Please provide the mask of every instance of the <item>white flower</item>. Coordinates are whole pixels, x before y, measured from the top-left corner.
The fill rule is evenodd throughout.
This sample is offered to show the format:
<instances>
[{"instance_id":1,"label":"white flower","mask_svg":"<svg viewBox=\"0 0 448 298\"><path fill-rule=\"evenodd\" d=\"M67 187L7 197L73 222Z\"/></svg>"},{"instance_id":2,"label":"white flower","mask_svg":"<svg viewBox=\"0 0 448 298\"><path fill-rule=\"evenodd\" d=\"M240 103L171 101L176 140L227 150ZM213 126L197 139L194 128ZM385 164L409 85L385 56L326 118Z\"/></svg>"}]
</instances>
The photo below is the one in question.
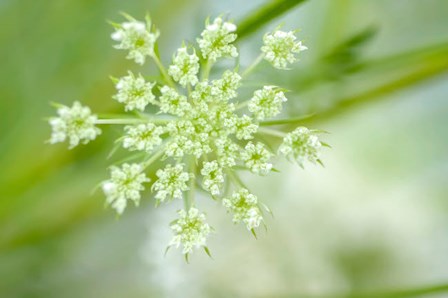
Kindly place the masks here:
<instances>
[{"instance_id":1,"label":"white flower","mask_svg":"<svg viewBox=\"0 0 448 298\"><path fill-rule=\"evenodd\" d=\"M111 205L119 214L122 214L127 204L127 200L131 200L138 206L141 197L140 192L144 190L144 186L142 184L151 180L142 173L143 167L139 164L130 164L124 163L121 168L115 167L111 167L111 176L110 180L104 181L102 185L103 190L107 198L107 203Z\"/></svg>"},{"instance_id":2,"label":"white flower","mask_svg":"<svg viewBox=\"0 0 448 298\"><path fill-rule=\"evenodd\" d=\"M96 115L92 114L89 108L81 105L78 101L73 103L72 107L62 105L58 105L57 114L58 112L58 117L53 117L48 120L52 128L52 134L49 142L52 144L60 142L64 142L68 137L69 140L69 149L77 146L80 142L84 144L95 139L102 131L94 125L97 119Z\"/></svg>"},{"instance_id":3,"label":"white flower","mask_svg":"<svg viewBox=\"0 0 448 298\"><path fill-rule=\"evenodd\" d=\"M296 37L293 31L286 32L282 31L277 31L272 34L265 34L263 38L264 45L261 47L261 51L266 54L264 58L272 64L275 68L282 69L287 69L288 63L293 63L298 60L296 54L307 49L307 47L303 45L301 41L296 42Z\"/></svg>"},{"instance_id":4,"label":"white flower","mask_svg":"<svg viewBox=\"0 0 448 298\"><path fill-rule=\"evenodd\" d=\"M204 213L200 213L196 208L190 208L188 212L184 210L179 210L178 212L179 218L171 224L171 228L175 235L171 241L169 245L173 245L178 248L182 243L183 246L182 254L188 254L192 252L193 248L206 247L206 243L207 237L211 232L211 228L206 222L206 218Z\"/></svg>"},{"instance_id":5,"label":"white flower","mask_svg":"<svg viewBox=\"0 0 448 298\"><path fill-rule=\"evenodd\" d=\"M253 138L253 134L257 132L258 128L258 125L252 122L253 120L252 118L246 115L241 116L243 117L234 117L231 122L232 128L233 128L232 132L235 133L235 137L240 140L248 140Z\"/></svg>"},{"instance_id":6,"label":"white flower","mask_svg":"<svg viewBox=\"0 0 448 298\"><path fill-rule=\"evenodd\" d=\"M168 86L163 86L160 90L162 94L159 99L160 103L160 110L165 113L169 113L173 115L181 116L182 117L185 113L189 111L191 107L187 100L185 96L180 94L172 88Z\"/></svg>"},{"instance_id":7,"label":"white flower","mask_svg":"<svg viewBox=\"0 0 448 298\"><path fill-rule=\"evenodd\" d=\"M185 88L188 84L194 86L198 81L197 73L199 72L199 59L196 54L194 50L192 54L188 54L187 48L184 46L177 50L177 55L173 59L173 63L168 70L168 74L177 82Z\"/></svg>"},{"instance_id":8,"label":"white flower","mask_svg":"<svg viewBox=\"0 0 448 298\"><path fill-rule=\"evenodd\" d=\"M125 110L128 111L137 110L144 111L145 107L150 103L154 103L155 97L152 92L155 83L146 82L142 76L135 77L133 73L129 71L129 75L124 77L120 78L116 84L117 94L113 98L119 102L125 104Z\"/></svg>"},{"instance_id":9,"label":"white flower","mask_svg":"<svg viewBox=\"0 0 448 298\"><path fill-rule=\"evenodd\" d=\"M222 137L222 138L217 139L215 143L216 147L216 152L218 159L219 162L222 167L232 167L236 165L236 161L239 157L239 155L240 147L236 144L229 138L225 137L227 138Z\"/></svg>"},{"instance_id":10,"label":"white flower","mask_svg":"<svg viewBox=\"0 0 448 298\"><path fill-rule=\"evenodd\" d=\"M164 131L162 127L157 126L152 123L145 124L141 124L133 126L126 126L125 128L126 134L123 140L123 147L131 151L137 150L142 151L150 152L157 146L161 144L162 140L160 136Z\"/></svg>"},{"instance_id":11,"label":"white flower","mask_svg":"<svg viewBox=\"0 0 448 298\"><path fill-rule=\"evenodd\" d=\"M243 188L236 192L229 198L223 199L223 205L227 208L228 212L233 213L233 222L238 223L243 222L246 226L248 230L252 230L258 227L263 219L260 210L258 206L258 200L256 196L252 194L246 189Z\"/></svg>"},{"instance_id":12,"label":"white flower","mask_svg":"<svg viewBox=\"0 0 448 298\"><path fill-rule=\"evenodd\" d=\"M183 171L184 166L182 164L178 164L174 166L169 164L163 169L159 169L156 173L158 179L152 186L152 191L156 192L155 198L161 202L166 201L167 197L181 199L183 192L189 189L187 183L191 178L189 173Z\"/></svg>"},{"instance_id":13,"label":"white flower","mask_svg":"<svg viewBox=\"0 0 448 298\"><path fill-rule=\"evenodd\" d=\"M201 175L203 175L203 185L205 190L210 192L214 196L220 195L220 191L224 182L224 175L222 169L216 160L209 162L204 162L201 171Z\"/></svg>"},{"instance_id":14,"label":"white flower","mask_svg":"<svg viewBox=\"0 0 448 298\"><path fill-rule=\"evenodd\" d=\"M204 81L197 83L193 92L192 90L191 96L190 94L191 99L197 103L202 103L209 102L213 101L212 88L211 84L210 86L208 82L209 81Z\"/></svg>"},{"instance_id":15,"label":"white flower","mask_svg":"<svg viewBox=\"0 0 448 298\"><path fill-rule=\"evenodd\" d=\"M227 101L238 96L236 91L240 86L241 77L238 73L228 70L226 70L223 74L221 79L212 81L212 95L217 99L223 101Z\"/></svg>"},{"instance_id":16,"label":"white flower","mask_svg":"<svg viewBox=\"0 0 448 298\"><path fill-rule=\"evenodd\" d=\"M245 146L245 150L241 153L241 157L245 163L246 167L250 169L254 173L262 175L268 174L272 168L272 164L268 162L272 156L272 153L268 150L265 147L262 143L257 143L256 145L250 142Z\"/></svg>"},{"instance_id":17,"label":"white flower","mask_svg":"<svg viewBox=\"0 0 448 298\"><path fill-rule=\"evenodd\" d=\"M320 152L322 145L317 136L310 130L304 127L299 127L291 132L287 134L283 140L283 142L279 148L279 153L288 156L297 161L300 166L304 166L303 165L305 161L309 161L313 163L320 162L319 160Z\"/></svg>"},{"instance_id":18,"label":"white flower","mask_svg":"<svg viewBox=\"0 0 448 298\"><path fill-rule=\"evenodd\" d=\"M118 49L128 50L127 59L133 59L137 63L143 65L145 62L146 56L150 56L154 55L154 47L160 33L157 29L150 33L151 23L148 17L146 24L128 17L128 21L121 24L115 25L116 31L111 35L112 39L120 43L114 46L114 47Z\"/></svg>"},{"instance_id":19,"label":"white flower","mask_svg":"<svg viewBox=\"0 0 448 298\"><path fill-rule=\"evenodd\" d=\"M223 21L221 17L217 17L212 24L206 23L206 28L201 34L202 38L197 40L202 53L203 57L208 59L213 62L222 57L237 57L238 53L236 47L230 43L235 41L237 37L237 34L231 33L236 31L236 26L232 23Z\"/></svg>"},{"instance_id":20,"label":"white flower","mask_svg":"<svg viewBox=\"0 0 448 298\"><path fill-rule=\"evenodd\" d=\"M271 118L277 115L281 112L282 107L282 103L288 101L284 94L281 90L274 86L264 86L263 89L255 91L254 94L249 103L248 106L249 111L253 113L258 120L262 120L266 118Z\"/></svg>"}]
</instances>

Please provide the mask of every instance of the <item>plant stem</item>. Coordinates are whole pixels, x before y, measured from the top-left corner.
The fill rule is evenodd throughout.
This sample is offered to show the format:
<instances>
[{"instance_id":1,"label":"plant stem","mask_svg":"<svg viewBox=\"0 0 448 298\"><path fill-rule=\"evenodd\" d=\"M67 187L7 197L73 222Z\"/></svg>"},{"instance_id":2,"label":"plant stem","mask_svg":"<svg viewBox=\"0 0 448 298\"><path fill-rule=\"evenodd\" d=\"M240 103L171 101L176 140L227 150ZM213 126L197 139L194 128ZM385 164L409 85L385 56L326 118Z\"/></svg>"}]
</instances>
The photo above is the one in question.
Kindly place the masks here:
<instances>
[{"instance_id":1,"label":"plant stem","mask_svg":"<svg viewBox=\"0 0 448 298\"><path fill-rule=\"evenodd\" d=\"M144 119L138 119L134 118L132 119L97 119L95 122L95 124L118 124L125 125L129 124L146 123L151 121Z\"/></svg>"},{"instance_id":2,"label":"plant stem","mask_svg":"<svg viewBox=\"0 0 448 298\"><path fill-rule=\"evenodd\" d=\"M204 66L202 74L202 79L203 81L208 80L209 76L212 66L212 63L208 58Z\"/></svg>"},{"instance_id":3,"label":"plant stem","mask_svg":"<svg viewBox=\"0 0 448 298\"><path fill-rule=\"evenodd\" d=\"M283 138L286 136L286 133L279 131L267 128L260 128L259 127L258 132L263 133L269 135L278 137Z\"/></svg>"},{"instance_id":4,"label":"plant stem","mask_svg":"<svg viewBox=\"0 0 448 298\"><path fill-rule=\"evenodd\" d=\"M150 56L152 57L160 72L168 85L172 86L171 87L176 89L176 87L173 81L169 75L168 74L165 68L158 57L155 55Z\"/></svg>"},{"instance_id":5,"label":"plant stem","mask_svg":"<svg viewBox=\"0 0 448 298\"><path fill-rule=\"evenodd\" d=\"M259 125L262 126L272 126L277 125L292 124L303 121L303 120L308 119L314 116L314 114L309 114L307 115L306 115L294 118L286 119L282 119L266 121L261 121Z\"/></svg>"},{"instance_id":6,"label":"plant stem","mask_svg":"<svg viewBox=\"0 0 448 298\"><path fill-rule=\"evenodd\" d=\"M164 151L162 147L161 149L157 150L157 152L153 155L152 155L150 159L149 159L143 163L143 168L146 169L148 167L157 160L164 154Z\"/></svg>"},{"instance_id":7,"label":"plant stem","mask_svg":"<svg viewBox=\"0 0 448 298\"><path fill-rule=\"evenodd\" d=\"M190 183L189 190L187 196L184 197L184 207L187 212L195 203L195 186L196 178L195 180L196 174L196 166L195 161L192 157L191 161L190 168L192 175Z\"/></svg>"},{"instance_id":8,"label":"plant stem","mask_svg":"<svg viewBox=\"0 0 448 298\"><path fill-rule=\"evenodd\" d=\"M236 185L247 189L247 188L238 175L234 174L230 169L229 171L227 171L228 176L234 181Z\"/></svg>"},{"instance_id":9,"label":"plant stem","mask_svg":"<svg viewBox=\"0 0 448 298\"><path fill-rule=\"evenodd\" d=\"M243 79L249 75L257 66L263 59L265 56L265 54L264 53L260 53L260 55L254 60L252 64L247 67L243 72L241 76L242 78Z\"/></svg>"}]
</instances>

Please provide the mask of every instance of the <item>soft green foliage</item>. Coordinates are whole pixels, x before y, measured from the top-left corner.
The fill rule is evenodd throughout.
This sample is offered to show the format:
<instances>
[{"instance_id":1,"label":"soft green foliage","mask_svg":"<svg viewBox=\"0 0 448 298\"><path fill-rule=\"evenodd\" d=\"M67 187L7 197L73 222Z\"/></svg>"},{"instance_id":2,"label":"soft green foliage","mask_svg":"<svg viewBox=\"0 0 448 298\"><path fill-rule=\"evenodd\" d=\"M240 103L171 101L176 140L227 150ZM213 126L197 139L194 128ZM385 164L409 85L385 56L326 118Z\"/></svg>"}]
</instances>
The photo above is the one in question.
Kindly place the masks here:
<instances>
[{"instance_id":1,"label":"soft green foliage","mask_svg":"<svg viewBox=\"0 0 448 298\"><path fill-rule=\"evenodd\" d=\"M118 29L111 38L122 42L118 48L130 51L128 57L142 65L147 56L153 59L165 82L148 82L140 75L136 77L132 72L116 81L117 94L113 98L124 105L126 111L138 110L144 112L149 104L160 111L155 114L141 114L137 117L121 119L98 119L89 114L90 124L125 124L125 135L119 139L125 149L132 151L143 151L146 155L141 162L132 165L124 164L122 169L112 167L112 178L102 184L108 203L121 214L125 209L127 200L131 200L138 204L143 182L149 182L142 172L158 159L166 161L166 166L156 172L157 178L150 187L157 204L175 199L184 199L185 211L179 212L180 218L172 229L177 233L172 244L184 246L184 254L190 253L195 246L204 246L209 229L204 216L196 210L195 191L196 183L214 199L223 199L233 189L244 187L235 167L242 167L257 175L268 175L273 169L273 159L275 155L269 150L265 140L257 136L270 133L266 130L259 129L260 121L274 117L281 113L283 103L287 100L281 88L269 85L254 91L253 99L245 100L239 97L239 89L243 84L243 77L253 70L262 59L257 59L247 70L240 73L238 68L224 70L217 79L210 80L209 73L217 58L238 57L238 52L233 43L236 39L236 25L219 17L211 23L207 22L198 44L205 64L200 68L199 59L193 46L189 49L184 45L176 51L172 65L166 70L153 50L159 31L152 30L148 17L146 25L127 16L128 22L114 26ZM244 188L225 200L224 204L234 215L234 223L243 222L254 235L262 219L256 196ZM283 65L286 60L290 63L295 61L291 55L301 49L292 34L278 31L266 37L261 56L274 63ZM294 142L294 156L298 159L312 161L308 143L302 143L307 148L296 148L302 144ZM288 148L290 139L286 138L281 148ZM152 88L157 88L161 94L156 97ZM230 186L224 190L225 181ZM272 50L276 56L272 59Z\"/></svg>"}]
</instances>

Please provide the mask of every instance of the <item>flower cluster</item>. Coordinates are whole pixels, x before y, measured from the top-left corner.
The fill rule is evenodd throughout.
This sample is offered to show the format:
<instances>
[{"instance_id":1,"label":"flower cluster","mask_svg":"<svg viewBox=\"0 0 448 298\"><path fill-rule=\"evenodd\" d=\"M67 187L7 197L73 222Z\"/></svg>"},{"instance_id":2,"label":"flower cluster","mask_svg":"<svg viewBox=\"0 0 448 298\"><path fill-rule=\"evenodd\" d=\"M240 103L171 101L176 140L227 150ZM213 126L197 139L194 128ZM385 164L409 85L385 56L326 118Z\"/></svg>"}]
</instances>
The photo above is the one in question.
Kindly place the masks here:
<instances>
[{"instance_id":1,"label":"flower cluster","mask_svg":"<svg viewBox=\"0 0 448 298\"><path fill-rule=\"evenodd\" d=\"M291 32L278 31L265 35L259 58L244 71L240 72L239 67L226 70L210 78L214 63L220 58L238 57L238 51L234 44L237 37L235 24L218 16L213 22L206 21L206 27L197 40L197 47L183 44L176 52L169 67L165 68L154 51L160 32L152 27L149 17L144 23L125 15L127 21L121 24L113 24L116 30L111 37L120 43L115 48L129 51L127 57L139 64L144 64L147 58L151 58L160 71L160 78L155 81L146 81L144 77L130 72L121 78L113 79L117 92L113 98L124 106L124 110L137 112L134 117L99 119L76 101L72 107L58 106L58 116L49 120L53 130L50 142L55 143L69 139L70 147L93 140L100 132L96 125L124 125L124 135L117 140L130 154L129 159L137 162L111 168L111 178L101 183L108 204L121 215L130 199L138 206L145 184L150 182L145 173L158 161L163 165L156 172L156 177L150 188L157 205L180 199L184 201L185 209L178 211L178 218L171 226L175 236L169 246L183 246L183 253L187 256L197 247L203 247L208 254L206 240L211 230L204 213L198 210L195 200L196 189L201 188L215 200L220 201L233 216L233 223L243 223L253 234L263 220L257 196L249 191L241 179L238 170L249 170L252 174L267 175L273 170L275 142L270 143L274 137L283 137L283 142L278 148L278 153L296 161L301 165L306 161L319 162L319 155L322 144L315 135L315 131L301 127L288 134L266 127L277 123L268 119L279 116L287 99L282 88L270 85L257 87L250 99L240 96L239 90L245 78L264 58L278 68L284 69L290 63L296 61L295 54L305 49ZM288 123L289 119L281 119L280 123Z\"/></svg>"},{"instance_id":2,"label":"flower cluster","mask_svg":"<svg viewBox=\"0 0 448 298\"><path fill-rule=\"evenodd\" d=\"M246 226L248 230L252 230L258 227L263 219L260 209L258 205L258 200L256 196L252 194L246 189L242 188L237 192L233 193L231 197L223 199L222 203L226 207L229 212L233 213L233 222L238 223L243 222Z\"/></svg>"}]
</instances>

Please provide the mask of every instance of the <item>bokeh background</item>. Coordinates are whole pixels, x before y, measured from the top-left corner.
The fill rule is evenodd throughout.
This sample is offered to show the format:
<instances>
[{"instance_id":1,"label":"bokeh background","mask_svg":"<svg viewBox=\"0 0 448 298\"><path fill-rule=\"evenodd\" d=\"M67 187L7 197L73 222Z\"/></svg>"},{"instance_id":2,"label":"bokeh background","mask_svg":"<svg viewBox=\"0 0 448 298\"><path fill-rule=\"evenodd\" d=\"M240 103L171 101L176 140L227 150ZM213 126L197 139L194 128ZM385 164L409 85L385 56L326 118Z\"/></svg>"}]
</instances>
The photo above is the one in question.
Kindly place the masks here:
<instances>
[{"instance_id":1,"label":"bokeh background","mask_svg":"<svg viewBox=\"0 0 448 298\"><path fill-rule=\"evenodd\" d=\"M371 297L448 297L448 210L448 0L411 1L407 0L307 0L269 22L259 25L240 42L242 66L248 65L258 53L262 34L282 24L285 29L300 28L299 36L309 48L290 72L276 72L264 62L253 77L253 81L274 82L291 90L284 115L317 114L303 124L332 132L324 139L334 147L324 153L325 168L309 165L303 170L281 160L276 167L282 172L266 177L242 177L274 212L274 218L267 218L268 232L260 231L257 241L241 226L234 226L222 206L200 196L198 201L216 230L209 243L214 259L197 252L187 265L178 251L171 250L165 258L163 254L171 235L168 225L181 201L155 209L148 193L139 208L130 207L119 220L111 209L105 208L102 193L92 191L108 175L107 166L114 161L106 159L120 128L106 129L100 139L69 151L64 144L51 146L45 143L51 132L44 118L55 114L50 102L55 101L68 104L78 99L100 113L121 112L121 107L110 98L115 92L108 75L121 76L129 69L146 73L154 72L153 66L138 67L124 58L124 52L113 50L108 20L121 21L120 10L140 18L148 11L161 31L160 46L162 58L167 65L173 51L185 40L193 41L202 30L204 18L224 13L239 24L269 2L258 0L244 1L166 0L0 0L0 297L342 297L373 293Z\"/></svg>"}]
</instances>

